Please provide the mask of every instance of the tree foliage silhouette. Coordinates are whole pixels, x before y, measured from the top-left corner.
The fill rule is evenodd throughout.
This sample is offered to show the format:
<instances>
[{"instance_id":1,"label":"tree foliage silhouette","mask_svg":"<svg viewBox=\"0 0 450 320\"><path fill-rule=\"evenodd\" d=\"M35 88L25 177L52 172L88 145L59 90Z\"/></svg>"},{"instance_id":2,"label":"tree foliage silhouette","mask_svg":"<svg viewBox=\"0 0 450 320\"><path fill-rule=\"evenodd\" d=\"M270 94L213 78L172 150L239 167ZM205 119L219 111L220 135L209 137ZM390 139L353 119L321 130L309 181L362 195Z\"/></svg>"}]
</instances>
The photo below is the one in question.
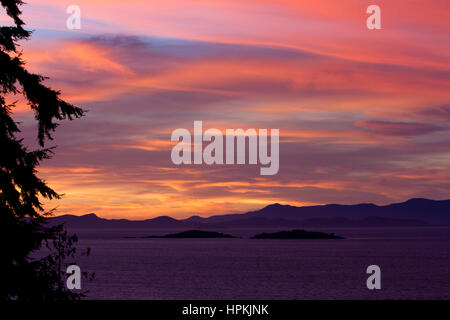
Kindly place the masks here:
<instances>
[{"instance_id":1,"label":"tree foliage silhouette","mask_svg":"<svg viewBox=\"0 0 450 320\"><path fill-rule=\"evenodd\" d=\"M77 240L75 236L69 236L62 226L47 227L47 218L52 212L45 212L40 199L52 199L61 197L37 176L37 168L42 160L47 159L51 156L52 148L45 148L46 141L51 140L59 120L79 118L84 115L84 111L60 99L60 92L51 89L43 84L45 77L26 71L17 42L31 38L31 32L24 29L24 23L21 19L20 6L24 3L20 0L0 0L7 14L13 21L12 25L0 27L0 199L0 240L2 249L0 253L0 270L2 270L2 283L0 287L0 299L79 299L83 294L69 292L62 283L61 261L74 258L76 251L74 244ZM18 125L11 116L15 103L7 104L6 98L17 95L23 95L34 112L38 125L37 136L40 148L36 150L27 150L22 141L15 136L20 132ZM43 252L43 256L37 256Z\"/></svg>"}]
</instances>

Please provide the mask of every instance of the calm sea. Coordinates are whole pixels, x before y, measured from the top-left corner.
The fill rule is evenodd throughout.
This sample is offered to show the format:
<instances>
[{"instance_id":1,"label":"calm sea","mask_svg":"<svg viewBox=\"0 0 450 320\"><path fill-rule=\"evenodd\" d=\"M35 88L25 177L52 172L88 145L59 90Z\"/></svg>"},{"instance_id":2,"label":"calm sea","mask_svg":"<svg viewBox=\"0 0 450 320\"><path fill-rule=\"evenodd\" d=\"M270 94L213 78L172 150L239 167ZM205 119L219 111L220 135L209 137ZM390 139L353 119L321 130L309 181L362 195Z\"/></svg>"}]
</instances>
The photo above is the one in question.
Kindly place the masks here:
<instances>
[{"instance_id":1,"label":"calm sea","mask_svg":"<svg viewBox=\"0 0 450 320\"><path fill-rule=\"evenodd\" d=\"M96 273L95 279L92 283L82 282L83 289L89 289L88 298L93 299L450 299L450 228L429 228L376 228L319 230L345 236L346 240L253 240L244 238L232 239L126 239L122 237L170 233L170 230L147 231L143 230L71 230L80 236L80 247L91 247L92 255L79 261L82 270ZM366 286L366 268L370 265L378 265L381 269L381 290L368 290ZM267 230L215 230L244 237Z\"/></svg>"}]
</instances>

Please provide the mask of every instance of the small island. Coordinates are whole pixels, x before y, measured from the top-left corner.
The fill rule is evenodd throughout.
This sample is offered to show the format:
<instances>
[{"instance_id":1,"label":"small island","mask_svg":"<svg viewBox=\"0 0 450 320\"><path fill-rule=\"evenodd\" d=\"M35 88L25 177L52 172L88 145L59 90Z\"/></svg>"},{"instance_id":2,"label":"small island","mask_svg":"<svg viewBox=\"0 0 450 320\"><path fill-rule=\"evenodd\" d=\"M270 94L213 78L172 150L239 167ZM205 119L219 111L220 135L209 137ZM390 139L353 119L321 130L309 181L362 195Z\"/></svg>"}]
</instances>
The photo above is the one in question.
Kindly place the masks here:
<instances>
[{"instance_id":1,"label":"small island","mask_svg":"<svg viewBox=\"0 0 450 320\"><path fill-rule=\"evenodd\" d=\"M252 239L344 239L343 237L335 235L334 233L329 233L316 232L301 230L294 230L290 231L283 231L272 233L264 233L258 234L252 237Z\"/></svg>"},{"instance_id":2,"label":"small island","mask_svg":"<svg viewBox=\"0 0 450 320\"><path fill-rule=\"evenodd\" d=\"M188 230L190 231L179 232L181 233L169 234L161 236L147 236L141 238L237 238L234 236L217 232L208 231L194 230ZM133 238L131 237L126 237L129 238Z\"/></svg>"}]
</instances>

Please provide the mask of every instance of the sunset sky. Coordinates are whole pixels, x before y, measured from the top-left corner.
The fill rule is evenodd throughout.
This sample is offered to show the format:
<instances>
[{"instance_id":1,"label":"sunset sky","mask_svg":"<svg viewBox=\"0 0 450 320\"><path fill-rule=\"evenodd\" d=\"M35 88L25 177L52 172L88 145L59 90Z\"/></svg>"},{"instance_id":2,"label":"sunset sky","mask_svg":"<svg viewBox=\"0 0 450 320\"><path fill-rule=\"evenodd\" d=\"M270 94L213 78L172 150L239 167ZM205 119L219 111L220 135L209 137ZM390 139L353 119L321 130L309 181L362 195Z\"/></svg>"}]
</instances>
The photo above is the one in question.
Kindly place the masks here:
<instances>
[{"instance_id":1,"label":"sunset sky","mask_svg":"<svg viewBox=\"0 0 450 320\"><path fill-rule=\"evenodd\" d=\"M393 0L389 1L331 0L288 1L278 0L131 0L127 1L97 0L30 0L22 8L27 28L35 31L30 41L22 43L23 55L29 69L49 77L45 84L61 91L63 99L89 110L86 117L60 125L50 145L58 145L54 158L43 163L39 174L57 191L65 194L64 199L47 203L47 208L58 207L58 214L83 214L94 212L101 217L139 219L163 215L179 218L249 211L276 202L295 205L372 202L378 204L404 201L413 197L450 199L450 0ZM202 120L204 128L280 128L280 171L275 176L259 176L259 166L237 165L207 165L175 166L171 161L171 132L179 127L193 131L193 120ZM14 111L29 145L35 143L36 123L28 107L21 100ZM382 30L368 30L366 9L371 3L381 6ZM72 4L78 5L82 11L81 30L68 30L66 8ZM9 20L2 11L0 24L10 24Z\"/></svg>"}]
</instances>

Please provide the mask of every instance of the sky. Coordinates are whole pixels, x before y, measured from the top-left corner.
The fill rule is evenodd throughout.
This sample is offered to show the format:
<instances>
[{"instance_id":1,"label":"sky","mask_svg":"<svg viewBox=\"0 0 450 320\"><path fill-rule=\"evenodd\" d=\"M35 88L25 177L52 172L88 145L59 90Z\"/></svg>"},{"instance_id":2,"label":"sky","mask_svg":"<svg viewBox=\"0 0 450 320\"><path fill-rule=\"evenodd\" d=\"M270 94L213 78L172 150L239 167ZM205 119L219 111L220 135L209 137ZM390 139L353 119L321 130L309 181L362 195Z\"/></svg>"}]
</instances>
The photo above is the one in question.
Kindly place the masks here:
<instances>
[{"instance_id":1,"label":"sky","mask_svg":"<svg viewBox=\"0 0 450 320\"><path fill-rule=\"evenodd\" d=\"M32 39L21 44L28 69L49 77L45 84L61 91L62 98L89 111L86 116L75 121L62 123L50 145L57 145L54 157L43 164L38 173L57 191L64 194L63 199L45 203L48 209L57 208L56 214L84 214L93 212L104 218L144 219L162 215L184 218L194 215L206 216L255 210L274 202L299 206L332 203L367 203L386 204L416 197L450 199L450 4L448 0L395 1L325 0L294 1L272 0L132 0L128 1L94 0L39 0L23 5L23 19L34 32ZM257 165L173 165L170 155L175 143L170 140L173 129L184 128L193 131L193 120L202 120L204 128L232 129L275 128L280 129L280 169L277 175L261 176ZM33 114L20 98L14 111L28 144L35 143L37 130ZM368 30L366 9L371 3L381 7L381 30ZM81 8L81 30L70 30L66 28L67 7L74 4ZM11 23L1 10L0 24Z\"/></svg>"}]
</instances>

